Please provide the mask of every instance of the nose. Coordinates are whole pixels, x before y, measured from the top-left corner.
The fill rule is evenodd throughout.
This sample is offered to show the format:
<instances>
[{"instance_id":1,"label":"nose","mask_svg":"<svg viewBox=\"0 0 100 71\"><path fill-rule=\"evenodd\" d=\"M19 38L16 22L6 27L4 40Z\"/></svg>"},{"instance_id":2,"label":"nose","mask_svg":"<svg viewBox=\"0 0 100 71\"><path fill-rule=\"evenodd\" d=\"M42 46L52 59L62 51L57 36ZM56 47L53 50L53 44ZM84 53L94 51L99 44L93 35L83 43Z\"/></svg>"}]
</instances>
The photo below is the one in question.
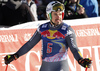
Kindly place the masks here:
<instances>
[{"instance_id":1,"label":"nose","mask_svg":"<svg viewBox=\"0 0 100 71\"><path fill-rule=\"evenodd\" d=\"M60 15L57 15L58 20L60 17Z\"/></svg>"}]
</instances>

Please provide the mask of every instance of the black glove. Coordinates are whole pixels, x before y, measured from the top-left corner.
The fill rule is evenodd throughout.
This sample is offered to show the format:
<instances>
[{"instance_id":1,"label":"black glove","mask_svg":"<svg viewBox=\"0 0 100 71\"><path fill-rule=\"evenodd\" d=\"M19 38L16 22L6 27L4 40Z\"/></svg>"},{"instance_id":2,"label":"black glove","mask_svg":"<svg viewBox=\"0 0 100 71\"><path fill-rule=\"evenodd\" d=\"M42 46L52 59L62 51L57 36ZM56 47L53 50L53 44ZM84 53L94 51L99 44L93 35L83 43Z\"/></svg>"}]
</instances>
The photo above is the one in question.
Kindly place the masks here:
<instances>
[{"instance_id":1,"label":"black glove","mask_svg":"<svg viewBox=\"0 0 100 71\"><path fill-rule=\"evenodd\" d=\"M14 54L10 55L6 55L4 58L5 63L6 65L13 61L14 60L18 59L19 58L18 54Z\"/></svg>"},{"instance_id":2,"label":"black glove","mask_svg":"<svg viewBox=\"0 0 100 71\"><path fill-rule=\"evenodd\" d=\"M86 68L87 66L89 69L92 63L92 60L89 58L84 58L86 59L82 59L78 60L78 63L82 66Z\"/></svg>"}]
</instances>

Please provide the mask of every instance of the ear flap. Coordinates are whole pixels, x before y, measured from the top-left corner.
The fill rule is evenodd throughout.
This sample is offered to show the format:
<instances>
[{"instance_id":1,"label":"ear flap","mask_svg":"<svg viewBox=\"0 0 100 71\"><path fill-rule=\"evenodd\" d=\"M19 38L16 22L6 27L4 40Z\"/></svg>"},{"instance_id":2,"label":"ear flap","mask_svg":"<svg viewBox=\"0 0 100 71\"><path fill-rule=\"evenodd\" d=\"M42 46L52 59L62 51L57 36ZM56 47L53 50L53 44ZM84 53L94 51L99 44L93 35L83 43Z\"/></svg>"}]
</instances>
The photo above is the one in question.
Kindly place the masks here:
<instances>
[{"instance_id":1,"label":"ear flap","mask_svg":"<svg viewBox=\"0 0 100 71\"><path fill-rule=\"evenodd\" d=\"M62 20L64 17L64 12L62 12Z\"/></svg>"},{"instance_id":2,"label":"ear flap","mask_svg":"<svg viewBox=\"0 0 100 71\"><path fill-rule=\"evenodd\" d=\"M49 17L51 21L52 18L51 13L49 13Z\"/></svg>"},{"instance_id":3,"label":"ear flap","mask_svg":"<svg viewBox=\"0 0 100 71\"><path fill-rule=\"evenodd\" d=\"M47 18L51 20L52 18L51 13L49 13L48 15L47 13Z\"/></svg>"}]
</instances>

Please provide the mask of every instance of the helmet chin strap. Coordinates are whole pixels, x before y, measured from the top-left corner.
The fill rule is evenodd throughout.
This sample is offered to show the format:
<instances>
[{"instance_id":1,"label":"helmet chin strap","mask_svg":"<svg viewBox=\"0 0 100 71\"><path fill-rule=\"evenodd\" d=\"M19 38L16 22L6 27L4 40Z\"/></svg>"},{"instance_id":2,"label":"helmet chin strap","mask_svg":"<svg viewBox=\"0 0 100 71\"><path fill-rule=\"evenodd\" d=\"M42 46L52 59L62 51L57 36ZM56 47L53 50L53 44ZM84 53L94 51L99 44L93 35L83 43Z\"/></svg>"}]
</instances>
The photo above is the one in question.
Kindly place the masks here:
<instances>
[{"instance_id":1,"label":"helmet chin strap","mask_svg":"<svg viewBox=\"0 0 100 71\"><path fill-rule=\"evenodd\" d=\"M54 25L56 24L51 21L53 20L50 20L52 26L55 27L58 25Z\"/></svg>"},{"instance_id":2,"label":"helmet chin strap","mask_svg":"<svg viewBox=\"0 0 100 71\"><path fill-rule=\"evenodd\" d=\"M55 25L56 24L51 21L53 20L50 20L51 24L52 27L56 27L60 25L59 24Z\"/></svg>"},{"instance_id":3,"label":"helmet chin strap","mask_svg":"<svg viewBox=\"0 0 100 71\"><path fill-rule=\"evenodd\" d=\"M55 24L51 21L53 20L50 20L51 24L51 25L55 26Z\"/></svg>"}]
</instances>

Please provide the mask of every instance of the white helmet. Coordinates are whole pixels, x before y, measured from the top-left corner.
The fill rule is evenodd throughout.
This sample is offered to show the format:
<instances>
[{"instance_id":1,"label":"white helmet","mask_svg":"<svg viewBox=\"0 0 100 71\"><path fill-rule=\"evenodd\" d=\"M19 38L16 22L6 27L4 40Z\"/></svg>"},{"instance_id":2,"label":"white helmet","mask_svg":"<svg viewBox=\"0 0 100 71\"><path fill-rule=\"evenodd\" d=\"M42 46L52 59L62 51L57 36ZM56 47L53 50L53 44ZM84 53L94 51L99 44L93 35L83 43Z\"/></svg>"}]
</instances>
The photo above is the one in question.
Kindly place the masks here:
<instances>
[{"instance_id":1,"label":"white helmet","mask_svg":"<svg viewBox=\"0 0 100 71\"><path fill-rule=\"evenodd\" d=\"M51 12L54 11L58 11L58 10L62 11L62 20L64 16L64 11L65 9L63 4L58 1L53 1L49 3L46 8L47 17L51 19L50 20L52 19Z\"/></svg>"}]
</instances>

